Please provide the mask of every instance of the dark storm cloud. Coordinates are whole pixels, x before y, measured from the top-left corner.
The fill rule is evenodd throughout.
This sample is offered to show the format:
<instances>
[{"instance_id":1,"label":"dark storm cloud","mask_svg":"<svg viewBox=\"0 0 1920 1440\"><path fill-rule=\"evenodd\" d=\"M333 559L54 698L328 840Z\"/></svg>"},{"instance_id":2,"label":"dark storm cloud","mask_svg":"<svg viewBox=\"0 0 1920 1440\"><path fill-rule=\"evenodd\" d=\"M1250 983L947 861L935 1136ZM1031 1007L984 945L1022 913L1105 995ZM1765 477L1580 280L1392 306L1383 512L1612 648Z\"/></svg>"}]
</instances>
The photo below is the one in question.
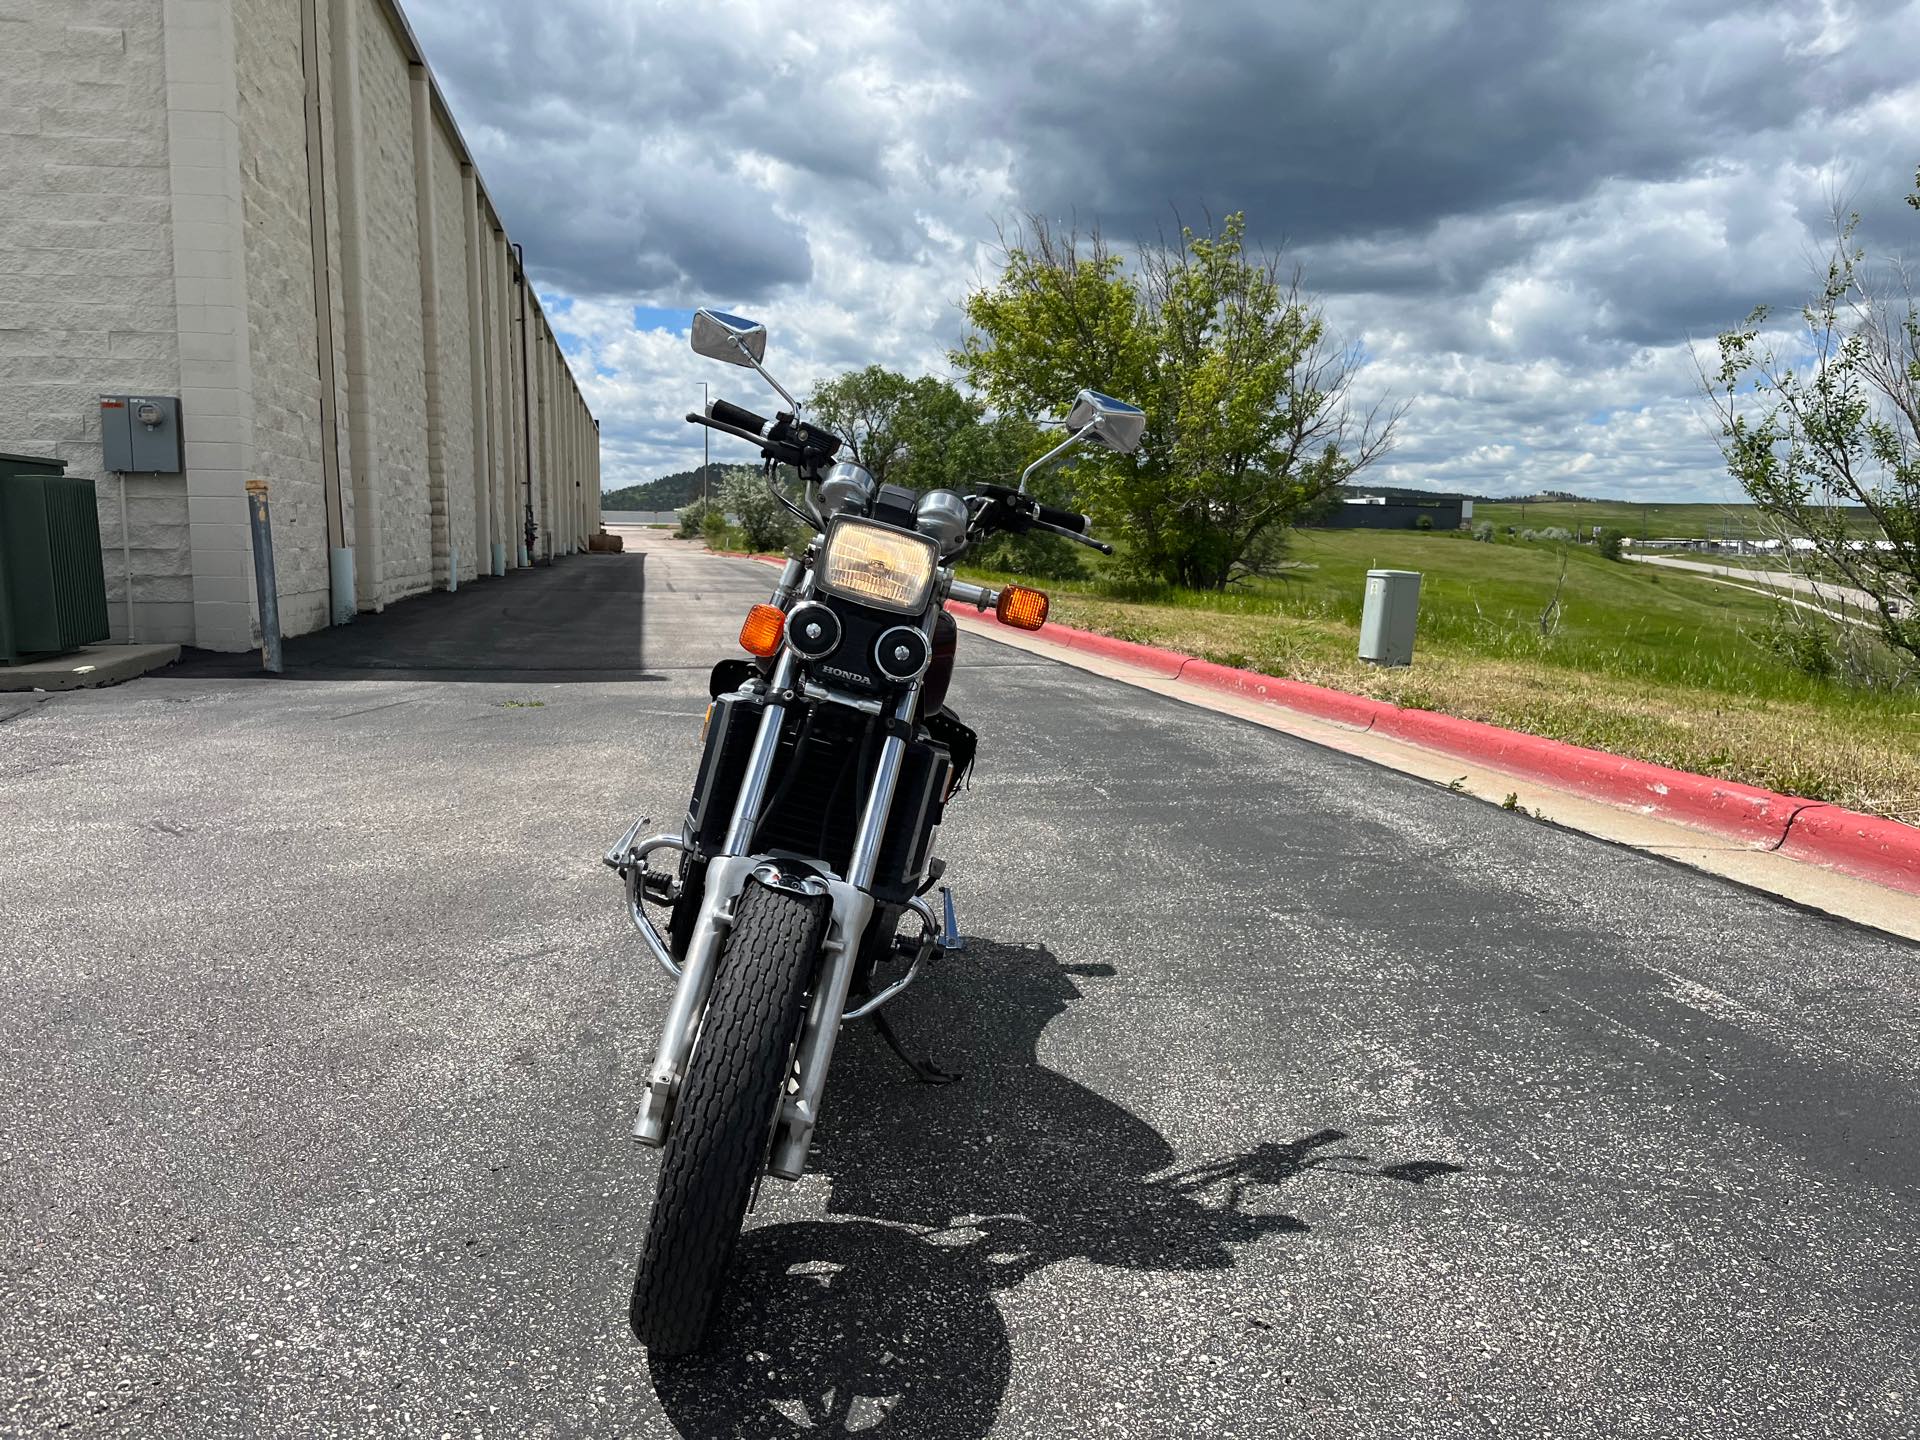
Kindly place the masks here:
<instances>
[{"instance_id":1,"label":"dark storm cloud","mask_svg":"<svg viewBox=\"0 0 1920 1440\"><path fill-rule=\"evenodd\" d=\"M1243 210L1257 242L1288 247L1336 320L1374 356L1367 383L1415 400L1397 469L1414 484L1540 461L1603 484L1671 483L1672 462L1652 455L1658 425L1686 422L1685 343L1737 321L1755 302L1790 303L1804 292L1835 197L1859 204L1870 243L1909 243L1915 227L1898 202L1920 157L1920 12L1913 3L1453 3L1087 0L948 6L821 0L804 8L719 0L698 6L603 0L407 0L500 208L542 280L614 326L630 304L682 307L709 299L771 311L794 366L813 375L866 359L933 368L961 330L956 300L991 268L994 225L1032 211L1097 223L1121 245L1175 232L1179 220ZM642 347L608 330L588 347L621 378L601 390L615 404L695 374L651 341ZM618 420L639 456L667 443L651 422ZM1693 432L1672 445L1704 477L1712 461Z\"/></svg>"}]
</instances>

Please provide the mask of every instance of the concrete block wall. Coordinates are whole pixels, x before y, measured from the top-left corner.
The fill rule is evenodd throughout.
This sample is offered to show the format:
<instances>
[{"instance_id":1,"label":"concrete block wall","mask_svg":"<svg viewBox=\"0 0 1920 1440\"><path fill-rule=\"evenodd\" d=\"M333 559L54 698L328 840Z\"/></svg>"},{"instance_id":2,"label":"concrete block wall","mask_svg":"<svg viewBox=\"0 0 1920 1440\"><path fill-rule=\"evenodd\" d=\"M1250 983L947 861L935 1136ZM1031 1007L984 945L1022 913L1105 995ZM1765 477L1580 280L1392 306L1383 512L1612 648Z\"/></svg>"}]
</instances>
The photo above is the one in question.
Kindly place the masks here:
<instances>
[{"instance_id":1,"label":"concrete block wall","mask_svg":"<svg viewBox=\"0 0 1920 1440\"><path fill-rule=\"evenodd\" d=\"M51 455L67 461L69 474L95 479L114 638L127 639L127 553L130 548L139 638L166 642L192 638L192 606L186 492L181 476L131 476L126 485L128 531L120 526L121 482L102 469L98 394L180 391L166 122L166 63L160 9L155 0L16 0L0 11L0 308L0 450Z\"/></svg>"},{"instance_id":2,"label":"concrete block wall","mask_svg":"<svg viewBox=\"0 0 1920 1440\"><path fill-rule=\"evenodd\" d=\"M0 250L11 262L0 278L0 449L54 453L97 480L116 636L126 638L118 479L101 472L97 394L148 391L183 397L186 473L127 479L136 637L241 649L258 641L242 484L256 475L271 483L283 630L296 635L330 622L329 551L336 540L352 546L360 609L491 573L494 542L518 565L531 449L537 559L578 551L598 518L598 436L537 302L523 284L501 222L393 0L313 0L310 36L301 0L11 0L0 12Z\"/></svg>"},{"instance_id":3,"label":"concrete block wall","mask_svg":"<svg viewBox=\"0 0 1920 1440\"><path fill-rule=\"evenodd\" d=\"M300 7L281 0L242 0L234 6L246 268L249 286L246 308L254 400L252 474L269 481L281 620L288 633L303 633L327 624L329 588L327 495L323 469L321 368L308 172Z\"/></svg>"},{"instance_id":4,"label":"concrete block wall","mask_svg":"<svg viewBox=\"0 0 1920 1440\"><path fill-rule=\"evenodd\" d=\"M369 142L365 156L366 267L374 449L372 457L382 539L378 597L382 605L430 589L434 582L418 210L415 185L411 70L406 56L395 43L378 0L357 0L363 11L359 21L361 106Z\"/></svg>"},{"instance_id":5,"label":"concrete block wall","mask_svg":"<svg viewBox=\"0 0 1920 1440\"><path fill-rule=\"evenodd\" d=\"M457 554L461 582L477 577L473 519L476 472L470 407L471 395L465 204L460 161L445 131L433 125L428 167L434 195L434 273L437 321L439 436L446 517L444 547L436 554L443 567L448 555Z\"/></svg>"}]
</instances>

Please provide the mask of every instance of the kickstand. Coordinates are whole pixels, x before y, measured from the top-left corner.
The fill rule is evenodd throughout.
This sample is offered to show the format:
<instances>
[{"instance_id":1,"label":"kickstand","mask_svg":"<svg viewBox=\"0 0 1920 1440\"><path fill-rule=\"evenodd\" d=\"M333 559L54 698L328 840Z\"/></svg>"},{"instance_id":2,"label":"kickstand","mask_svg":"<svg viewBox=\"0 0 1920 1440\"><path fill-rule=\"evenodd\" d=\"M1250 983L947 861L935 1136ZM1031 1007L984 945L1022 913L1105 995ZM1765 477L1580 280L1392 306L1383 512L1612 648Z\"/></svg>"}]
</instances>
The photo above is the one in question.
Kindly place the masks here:
<instances>
[{"instance_id":1,"label":"kickstand","mask_svg":"<svg viewBox=\"0 0 1920 1440\"><path fill-rule=\"evenodd\" d=\"M877 1030L896 1055L922 1083L932 1085L948 1085L963 1079L962 1074L942 1070L926 1058L917 1058L909 1054L884 1013L876 1012L871 1018Z\"/></svg>"}]
</instances>

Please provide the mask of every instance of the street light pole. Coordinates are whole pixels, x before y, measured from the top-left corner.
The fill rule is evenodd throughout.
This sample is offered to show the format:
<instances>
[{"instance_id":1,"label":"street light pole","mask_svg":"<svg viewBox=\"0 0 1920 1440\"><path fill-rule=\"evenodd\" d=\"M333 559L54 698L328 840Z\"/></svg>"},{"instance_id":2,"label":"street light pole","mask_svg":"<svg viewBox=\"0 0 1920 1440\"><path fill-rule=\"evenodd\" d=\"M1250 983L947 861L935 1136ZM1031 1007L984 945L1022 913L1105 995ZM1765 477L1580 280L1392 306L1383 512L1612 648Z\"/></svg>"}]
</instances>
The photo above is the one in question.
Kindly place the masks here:
<instances>
[{"instance_id":1,"label":"street light pole","mask_svg":"<svg viewBox=\"0 0 1920 1440\"><path fill-rule=\"evenodd\" d=\"M702 513L703 519L711 505L708 495L710 459L710 433L707 427L702 426L701 431L703 442L703 459L701 475L702 483ZM702 413L706 413L708 406L708 382L702 382L703 398Z\"/></svg>"}]
</instances>

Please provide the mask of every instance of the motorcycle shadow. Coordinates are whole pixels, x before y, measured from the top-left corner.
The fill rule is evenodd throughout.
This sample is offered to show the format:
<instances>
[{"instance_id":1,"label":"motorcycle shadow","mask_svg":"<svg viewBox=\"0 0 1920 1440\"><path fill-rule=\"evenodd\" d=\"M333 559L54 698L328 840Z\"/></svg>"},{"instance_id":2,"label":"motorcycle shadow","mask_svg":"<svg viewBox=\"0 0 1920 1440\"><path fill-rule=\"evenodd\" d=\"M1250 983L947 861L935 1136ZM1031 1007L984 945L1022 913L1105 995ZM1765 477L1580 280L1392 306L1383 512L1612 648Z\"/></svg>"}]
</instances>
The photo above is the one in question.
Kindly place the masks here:
<instances>
[{"instance_id":1,"label":"motorcycle shadow","mask_svg":"<svg viewBox=\"0 0 1920 1440\"><path fill-rule=\"evenodd\" d=\"M938 1058L966 1072L961 1085L918 1086L866 1027L855 1027L839 1044L812 1168L830 1180L829 1212L847 1221L764 1225L743 1234L719 1322L707 1350L686 1360L652 1362L653 1381L665 1411L685 1435L757 1437L833 1434L973 1440L990 1432L1010 1378L1010 1339L993 1295L1051 1264L1074 1259L1139 1271L1197 1272L1231 1267L1237 1247L1310 1229L1284 1207L1284 1186L1305 1172L1323 1169L1363 1179L1420 1184L1458 1169L1438 1160L1381 1164L1343 1144L1346 1133L1328 1128L1180 1170L1168 1141L1137 1115L1040 1062L1036 1048L1045 1025L1082 994L1076 981L1114 975L1110 965L1063 965L1045 948L1000 945L975 939L962 962L966 984L923 986L899 1018L910 1036L940 1036Z\"/></svg>"}]
</instances>

